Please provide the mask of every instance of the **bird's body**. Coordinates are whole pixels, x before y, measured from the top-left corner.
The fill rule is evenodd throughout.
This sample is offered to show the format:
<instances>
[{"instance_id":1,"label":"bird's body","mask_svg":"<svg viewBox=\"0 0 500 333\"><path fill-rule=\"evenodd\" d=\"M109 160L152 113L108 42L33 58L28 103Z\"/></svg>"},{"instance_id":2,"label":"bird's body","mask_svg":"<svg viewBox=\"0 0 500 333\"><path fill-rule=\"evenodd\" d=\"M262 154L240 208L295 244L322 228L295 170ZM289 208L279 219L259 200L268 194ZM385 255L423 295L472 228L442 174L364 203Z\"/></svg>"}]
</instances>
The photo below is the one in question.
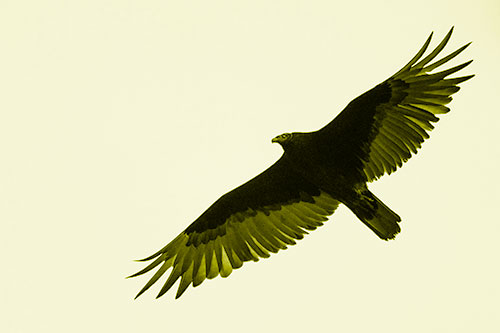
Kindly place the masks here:
<instances>
[{"instance_id":1,"label":"bird's body","mask_svg":"<svg viewBox=\"0 0 500 333\"><path fill-rule=\"evenodd\" d=\"M197 286L207 278L229 275L233 269L241 267L245 261L256 261L291 245L309 231L321 226L340 204L344 204L382 240L392 239L400 230L400 217L368 190L367 183L396 170L416 152L438 119L436 115L450 111L444 105L451 101L450 95L459 90L457 84L469 79L473 75L450 79L444 79L468 65L470 61L447 70L432 74L428 73L453 58L466 48L468 44L440 60L429 64L445 46L451 35L451 29L442 42L425 58L421 59L430 41L431 36L414 58L396 74L354 100L331 122L317 131L306 133L285 133L271 140L283 146L284 153L278 161L258 176L222 196L176 238L155 254L143 260L155 259L150 265L132 276L140 275L160 265L157 271L137 296L141 294L153 284L171 267L171 272L158 297L170 289L177 279L182 278L176 296L181 295L190 284Z\"/></svg>"}]
</instances>

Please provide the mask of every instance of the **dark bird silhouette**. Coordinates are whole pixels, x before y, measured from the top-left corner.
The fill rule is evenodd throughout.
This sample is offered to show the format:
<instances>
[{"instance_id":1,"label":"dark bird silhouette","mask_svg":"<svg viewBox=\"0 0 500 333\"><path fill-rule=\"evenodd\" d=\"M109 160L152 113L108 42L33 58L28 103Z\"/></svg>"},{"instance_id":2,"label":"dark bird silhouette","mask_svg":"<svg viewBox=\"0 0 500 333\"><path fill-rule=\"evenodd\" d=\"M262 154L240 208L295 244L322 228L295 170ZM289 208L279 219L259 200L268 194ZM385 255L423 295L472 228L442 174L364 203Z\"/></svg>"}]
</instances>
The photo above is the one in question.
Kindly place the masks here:
<instances>
[{"instance_id":1,"label":"dark bird silhouette","mask_svg":"<svg viewBox=\"0 0 500 333\"><path fill-rule=\"evenodd\" d=\"M458 84L469 79L474 75L451 78L447 77L469 65L472 61L435 73L430 73L462 52L470 43L437 61L431 63L446 45L452 34L453 27L439 45L426 57L422 58L431 40L432 33L418 52L404 67L391 77L355 99L331 122L319 130L307 133L286 133L271 139L283 147L284 153L277 162L253 179L222 196L171 242L154 254L140 261L155 260L131 278L160 267L139 293L136 298L153 285L168 269L173 268L157 297L163 296L180 277L176 298L180 297L189 285L198 286L207 278L211 279L219 275L226 277L249 260L257 261L292 245L310 231L322 225L342 202L369 228L383 240L393 239L400 230L400 217L367 189L367 183L393 172L418 151L439 115L450 111L445 105L452 100L450 96L459 90Z\"/></svg>"}]
</instances>

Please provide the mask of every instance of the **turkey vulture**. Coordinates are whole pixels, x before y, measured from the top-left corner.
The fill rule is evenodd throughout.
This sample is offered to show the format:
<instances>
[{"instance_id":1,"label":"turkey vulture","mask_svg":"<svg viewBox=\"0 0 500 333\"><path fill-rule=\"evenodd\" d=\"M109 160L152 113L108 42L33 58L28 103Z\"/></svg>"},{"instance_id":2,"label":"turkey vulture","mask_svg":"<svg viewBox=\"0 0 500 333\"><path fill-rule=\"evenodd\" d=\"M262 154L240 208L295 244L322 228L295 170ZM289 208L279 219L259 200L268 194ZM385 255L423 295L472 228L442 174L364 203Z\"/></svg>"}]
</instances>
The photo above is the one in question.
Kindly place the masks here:
<instances>
[{"instance_id":1,"label":"turkey vulture","mask_svg":"<svg viewBox=\"0 0 500 333\"><path fill-rule=\"evenodd\" d=\"M170 275L157 296L162 296L181 278L176 297L180 297L189 285L198 286L207 278L211 279L219 275L226 277L249 260L257 261L292 245L310 231L322 225L342 202L369 228L383 240L393 239L400 230L400 217L368 190L367 183L393 172L417 152L433 127L432 123L438 121L437 115L450 111L445 105L452 100L450 96L459 90L458 84L469 79L474 75L451 78L447 77L469 65L472 61L435 73L430 73L462 52L470 43L437 61L431 63L446 45L452 34L453 27L438 46L427 57L422 58L431 40L432 33L418 52L403 68L386 80L350 102L336 118L320 130L307 133L298 132L281 134L271 140L282 145L284 153L276 163L254 178L222 196L171 242L154 254L140 261L155 260L142 270L129 277L141 275L159 266L156 272L138 294L136 298L148 289L171 267Z\"/></svg>"}]
</instances>

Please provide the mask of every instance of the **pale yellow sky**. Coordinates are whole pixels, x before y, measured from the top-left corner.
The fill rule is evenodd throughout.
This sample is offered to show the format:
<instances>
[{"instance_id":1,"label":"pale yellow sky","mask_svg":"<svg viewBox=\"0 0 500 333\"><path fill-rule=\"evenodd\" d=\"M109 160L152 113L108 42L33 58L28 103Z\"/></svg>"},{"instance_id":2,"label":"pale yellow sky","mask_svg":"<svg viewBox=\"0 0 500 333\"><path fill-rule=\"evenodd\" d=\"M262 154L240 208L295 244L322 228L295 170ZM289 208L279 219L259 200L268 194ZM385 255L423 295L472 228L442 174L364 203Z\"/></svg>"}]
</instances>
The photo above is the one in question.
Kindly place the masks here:
<instances>
[{"instance_id":1,"label":"pale yellow sky","mask_svg":"<svg viewBox=\"0 0 500 333\"><path fill-rule=\"evenodd\" d=\"M500 292L498 190L500 112L497 105L500 50L499 1L341 2L338 1L3 1L0 5L0 216L2 273L0 279L0 332L230 332L450 332L498 332L500 328ZM291 248L258 263L249 263L226 279L217 278L190 289L177 301L172 292L155 301L159 285L133 302L133 298L148 278L123 279L145 265L131 261L149 255L168 243L222 194L255 176L281 156L281 148L269 141L281 132L316 130L334 118L349 101L393 74L411 58L433 30L435 45L454 24L455 30L445 55L472 40L473 44L451 64L475 60L463 73L477 76L464 84L421 151L396 173L371 185L371 190L403 218L401 234L392 242L381 241L344 206L322 227Z\"/></svg>"}]
</instances>

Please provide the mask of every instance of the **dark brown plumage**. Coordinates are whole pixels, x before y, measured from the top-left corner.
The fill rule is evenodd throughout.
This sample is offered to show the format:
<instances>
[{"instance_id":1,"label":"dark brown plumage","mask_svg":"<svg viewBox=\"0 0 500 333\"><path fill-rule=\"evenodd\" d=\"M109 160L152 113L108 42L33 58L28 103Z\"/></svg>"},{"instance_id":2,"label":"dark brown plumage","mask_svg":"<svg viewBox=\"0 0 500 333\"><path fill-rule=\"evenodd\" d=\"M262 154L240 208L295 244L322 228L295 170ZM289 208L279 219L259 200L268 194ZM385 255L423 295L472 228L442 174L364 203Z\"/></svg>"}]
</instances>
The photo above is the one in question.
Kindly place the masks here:
<instances>
[{"instance_id":1,"label":"dark brown plumage","mask_svg":"<svg viewBox=\"0 0 500 333\"><path fill-rule=\"evenodd\" d=\"M159 293L158 298L169 290L176 281L181 278L176 297L180 296L190 284L197 286L207 278L211 279L219 275L226 277L246 261L269 257L273 253L292 245L306 233L322 225L334 211L340 203L344 204L366 225L382 239L387 240L394 238L399 231L401 218L369 191L366 184L394 171L415 154L438 119L436 115L450 111L445 105L451 101L451 95L459 90L458 84L469 79L474 75L450 79L445 78L466 67L471 61L437 73L429 73L453 58L465 49L469 43L447 56L430 64L447 43L452 33L452 28L440 44L427 57L421 59L431 41L432 33L414 58L399 71L388 79L352 101L334 120L318 131L306 133L286 133L272 139L283 147L284 153L276 163L256 177L221 197L179 235L162 249L143 261L155 259L150 265L132 276L141 275L159 266L157 271L136 297L142 294L171 267L170 275Z\"/></svg>"}]
</instances>

